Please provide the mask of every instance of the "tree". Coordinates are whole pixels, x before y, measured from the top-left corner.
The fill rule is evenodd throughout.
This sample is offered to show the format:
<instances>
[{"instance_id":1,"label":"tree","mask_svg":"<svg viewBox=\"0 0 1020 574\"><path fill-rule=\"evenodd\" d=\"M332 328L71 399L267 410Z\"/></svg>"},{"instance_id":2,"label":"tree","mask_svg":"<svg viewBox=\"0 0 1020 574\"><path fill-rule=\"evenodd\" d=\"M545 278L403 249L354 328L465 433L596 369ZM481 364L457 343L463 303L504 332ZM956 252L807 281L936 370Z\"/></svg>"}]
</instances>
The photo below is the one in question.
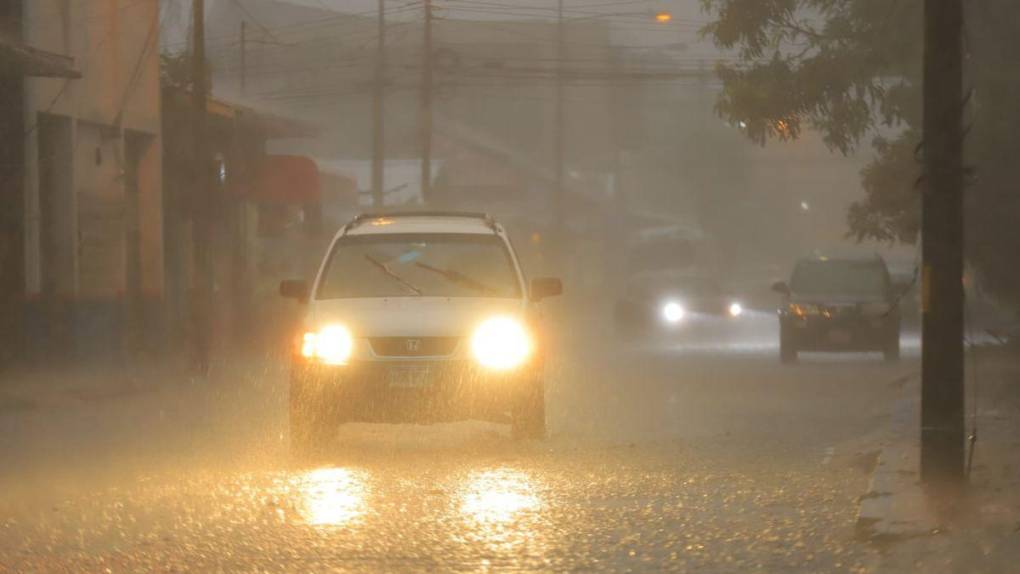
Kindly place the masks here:
<instances>
[{"instance_id":1,"label":"tree","mask_svg":"<svg viewBox=\"0 0 1020 574\"><path fill-rule=\"evenodd\" d=\"M847 216L850 237L913 244L918 237L920 196L918 155L921 133L922 0L702 0L704 8L717 18L703 30L720 47L737 51L738 63L719 67L723 87L717 101L717 113L734 124L745 126L746 136L758 143L795 139L806 126L819 131L832 151L850 154L869 136L877 158L861 172L864 197L850 206ZM968 74L974 95L969 105L972 127L967 140L968 159L975 172L967 196L967 250L969 262L989 291L1014 304L1020 303L1020 267L1005 261L1020 250L1020 229L1015 223L1020 212L1020 190L1013 172L1020 113L1014 95L1020 92L1020 75L1013 73L1020 55L1020 40L1011 26L1020 15L1020 4L1012 0L986 0L968 3Z\"/></svg>"}]
</instances>

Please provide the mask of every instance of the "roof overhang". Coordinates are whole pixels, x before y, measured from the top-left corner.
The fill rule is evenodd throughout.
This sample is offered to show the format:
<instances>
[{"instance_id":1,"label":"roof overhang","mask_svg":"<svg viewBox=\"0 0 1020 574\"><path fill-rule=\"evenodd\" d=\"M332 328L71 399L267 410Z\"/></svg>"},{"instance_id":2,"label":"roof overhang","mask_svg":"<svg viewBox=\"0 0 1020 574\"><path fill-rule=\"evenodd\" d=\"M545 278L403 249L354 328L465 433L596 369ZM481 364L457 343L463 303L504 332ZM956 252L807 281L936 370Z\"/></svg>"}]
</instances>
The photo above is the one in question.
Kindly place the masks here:
<instances>
[{"instance_id":1,"label":"roof overhang","mask_svg":"<svg viewBox=\"0 0 1020 574\"><path fill-rule=\"evenodd\" d=\"M277 113L211 96L206 96L206 108L210 121L225 121L256 129L268 139L309 138L319 135L322 130L309 122L283 116ZM181 106L190 105L191 89L164 84L164 97Z\"/></svg>"},{"instance_id":2,"label":"roof overhang","mask_svg":"<svg viewBox=\"0 0 1020 574\"><path fill-rule=\"evenodd\" d=\"M4 36L0 36L0 69L11 71L24 76L35 77L49 77L73 79L77 79L82 77L81 73L74 69L74 62L73 58L33 48Z\"/></svg>"},{"instance_id":3,"label":"roof overhang","mask_svg":"<svg viewBox=\"0 0 1020 574\"><path fill-rule=\"evenodd\" d=\"M207 101L207 109L210 115L255 125L270 139L305 138L317 136L320 130L309 123L299 120L285 117L269 111L261 110L216 98L210 97Z\"/></svg>"}]
</instances>

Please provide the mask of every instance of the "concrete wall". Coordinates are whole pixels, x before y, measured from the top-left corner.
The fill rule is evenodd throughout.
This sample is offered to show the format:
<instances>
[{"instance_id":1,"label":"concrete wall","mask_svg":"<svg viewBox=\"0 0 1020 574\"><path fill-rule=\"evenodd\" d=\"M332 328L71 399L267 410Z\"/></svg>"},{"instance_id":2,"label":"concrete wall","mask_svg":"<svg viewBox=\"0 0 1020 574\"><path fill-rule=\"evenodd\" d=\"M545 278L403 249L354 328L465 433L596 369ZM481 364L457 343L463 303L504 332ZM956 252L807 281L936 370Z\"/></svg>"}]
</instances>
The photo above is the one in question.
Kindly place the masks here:
<instances>
[{"instance_id":1,"label":"concrete wall","mask_svg":"<svg viewBox=\"0 0 1020 574\"><path fill-rule=\"evenodd\" d=\"M99 337L106 347L116 348L123 339L126 298L134 290L156 306L162 294L163 272L161 174L162 167L159 68L159 2L155 0L24 0L24 42L40 49L72 57L83 78L75 80L32 78L25 82L25 123L29 127L25 142L25 292L43 309L53 307L54 297L71 304L70 320L80 344ZM140 253L137 286L128 285L129 254ZM99 333L80 329L84 323L101 326ZM66 136L67 147L53 140L55 133ZM63 128L43 129L50 124Z\"/></svg>"}]
</instances>

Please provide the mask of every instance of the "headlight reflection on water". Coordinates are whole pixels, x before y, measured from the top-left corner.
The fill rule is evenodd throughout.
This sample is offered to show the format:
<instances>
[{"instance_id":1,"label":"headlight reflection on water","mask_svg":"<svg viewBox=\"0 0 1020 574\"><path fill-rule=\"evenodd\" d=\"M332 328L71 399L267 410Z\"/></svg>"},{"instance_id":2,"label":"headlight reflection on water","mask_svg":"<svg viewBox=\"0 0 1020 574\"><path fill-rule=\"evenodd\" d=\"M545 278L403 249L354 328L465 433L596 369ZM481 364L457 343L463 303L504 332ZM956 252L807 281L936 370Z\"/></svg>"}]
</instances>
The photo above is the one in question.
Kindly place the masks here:
<instances>
[{"instance_id":1,"label":"headlight reflection on water","mask_svg":"<svg viewBox=\"0 0 1020 574\"><path fill-rule=\"evenodd\" d=\"M517 471L504 469L479 472L472 475L465 485L461 505L461 512L467 518L481 524L504 523L511 521L524 513L540 509L540 500L536 494L527 474Z\"/></svg>"},{"instance_id":2,"label":"headlight reflection on water","mask_svg":"<svg viewBox=\"0 0 1020 574\"><path fill-rule=\"evenodd\" d=\"M365 513L366 481L361 472L342 468L319 468L294 478L301 497L300 513L305 522L314 526L339 526L348 523Z\"/></svg>"}]
</instances>

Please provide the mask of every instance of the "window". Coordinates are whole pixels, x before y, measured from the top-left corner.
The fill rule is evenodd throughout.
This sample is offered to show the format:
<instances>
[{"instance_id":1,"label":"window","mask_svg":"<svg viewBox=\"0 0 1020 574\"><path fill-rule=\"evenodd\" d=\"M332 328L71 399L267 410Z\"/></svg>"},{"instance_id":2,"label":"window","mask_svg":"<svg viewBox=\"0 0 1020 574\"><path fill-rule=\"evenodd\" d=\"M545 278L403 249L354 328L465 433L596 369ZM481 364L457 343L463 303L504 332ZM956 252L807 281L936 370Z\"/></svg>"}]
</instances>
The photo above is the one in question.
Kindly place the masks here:
<instances>
[{"instance_id":1,"label":"window","mask_svg":"<svg viewBox=\"0 0 1020 574\"><path fill-rule=\"evenodd\" d=\"M794 292L806 294L832 295L836 294L847 295L871 295L878 296L886 294L889 286L888 276L884 265L877 261L812 261L798 263L791 282L791 288Z\"/></svg>"},{"instance_id":2,"label":"window","mask_svg":"<svg viewBox=\"0 0 1020 574\"><path fill-rule=\"evenodd\" d=\"M456 234L387 234L344 237L339 240L330 254L326 269L317 291L316 299L388 297L480 297L521 298L521 288L508 250L502 239L494 235Z\"/></svg>"}]
</instances>

